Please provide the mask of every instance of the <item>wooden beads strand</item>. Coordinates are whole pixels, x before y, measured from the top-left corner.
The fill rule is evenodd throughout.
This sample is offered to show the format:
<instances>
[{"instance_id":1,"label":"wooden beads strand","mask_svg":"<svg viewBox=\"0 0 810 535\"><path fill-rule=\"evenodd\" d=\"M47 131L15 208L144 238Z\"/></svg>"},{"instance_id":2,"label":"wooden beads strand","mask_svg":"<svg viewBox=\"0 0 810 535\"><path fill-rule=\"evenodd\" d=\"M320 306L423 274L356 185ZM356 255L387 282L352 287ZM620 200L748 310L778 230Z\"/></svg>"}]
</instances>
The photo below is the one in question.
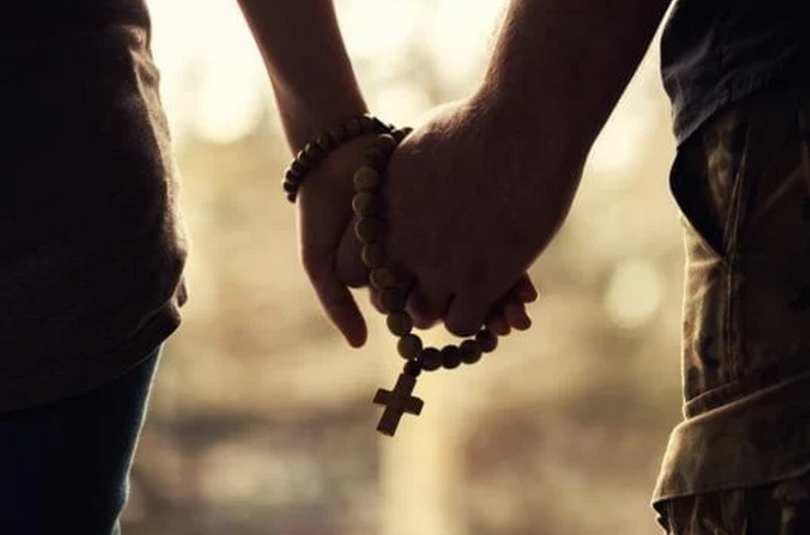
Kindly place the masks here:
<instances>
[{"instance_id":1,"label":"wooden beads strand","mask_svg":"<svg viewBox=\"0 0 810 535\"><path fill-rule=\"evenodd\" d=\"M410 129L397 129L367 113L337 126L306 143L285 172L283 187L289 202L296 202L299 189L307 174L323 163L329 154L345 143L364 135L377 135L374 143L364 156L363 163L353 176L355 192L352 202L353 211L358 216L354 231L362 245L362 261L369 270L369 282L379 293L381 305L386 314L386 323L390 332L398 337L397 349L401 357L406 361L393 390L379 389L373 399L374 403L385 405L377 430L392 437L403 414L420 415L424 402L411 394L422 371L432 372L442 368L450 370L465 364L470 365L479 361L483 354L494 351L498 343L497 336L484 327L473 338L464 340L458 345L447 345L442 348L425 347L420 337L413 332L414 322L406 309L406 295L396 284L396 278L389 266L384 241L387 229L384 220L384 205L381 193L384 176L391 156L399 143L410 133Z\"/></svg>"},{"instance_id":2,"label":"wooden beads strand","mask_svg":"<svg viewBox=\"0 0 810 535\"><path fill-rule=\"evenodd\" d=\"M406 295L396 284L395 273L390 269L384 243L386 229L381 191L388 162L396 147L412 130L405 128L379 134L364 157L363 163L354 174L355 195L351 204L356 215L355 233L362 245L362 261L369 270L369 280L372 286L380 292L380 301L386 316L386 323L390 332L398 337L397 351L406 362L393 391L379 389L373 401L386 406L377 429L382 433L390 436L394 435L401 416L405 413L419 415L423 405L422 400L411 395L421 371L431 372L443 368L449 370L457 368L462 364L470 365L479 361L483 354L495 351L498 341L497 336L485 327L472 338L463 340L459 345L447 345L440 349L433 347L425 347L421 338L413 332L414 325L410 314L405 310Z\"/></svg>"},{"instance_id":3,"label":"wooden beads strand","mask_svg":"<svg viewBox=\"0 0 810 535\"><path fill-rule=\"evenodd\" d=\"M393 126L385 123L370 114L365 114L352 118L307 142L295 157L292 163L286 170L282 186L289 201L294 204L297 199L299 189L307 174L319 166L328 156L332 152L344 144L350 141L365 135L389 133L393 130Z\"/></svg>"}]
</instances>

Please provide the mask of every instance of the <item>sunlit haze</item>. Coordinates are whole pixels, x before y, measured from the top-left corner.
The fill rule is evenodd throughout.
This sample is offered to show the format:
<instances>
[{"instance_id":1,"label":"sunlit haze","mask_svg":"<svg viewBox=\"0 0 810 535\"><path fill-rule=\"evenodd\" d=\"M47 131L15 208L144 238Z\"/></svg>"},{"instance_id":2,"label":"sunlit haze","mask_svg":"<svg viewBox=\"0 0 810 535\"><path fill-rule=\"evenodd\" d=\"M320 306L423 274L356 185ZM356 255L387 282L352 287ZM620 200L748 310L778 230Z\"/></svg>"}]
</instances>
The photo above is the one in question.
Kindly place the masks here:
<instances>
[{"instance_id":1,"label":"sunlit haze","mask_svg":"<svg viewBox=\"0 0 810 535\"><path fill-rule=\"evenodd\" d=\"M497 352L479 365L420 377L419 392L427 404L419 418L405 418L395 440L380 440L374 430L378 413L370 397L402 368L394 340L362 290L355 293L369 322L369 343L360 351L349 348L325 319L298 258L295 212L278 187L290 156L281 131L265 69L236 0L149 0L154 26L152 45L183 183L181 202L192 240L186 276L190 293L182 327L167 346L135 475L125 533L135 535L206 535L267 533L271 535L484 535L616 533L646 535L656 530L647 505L665 438L680 414L678 342L682 268L677 215L667 193L667 171L673 151L666 98L660 85L655 44L590 154L579 194L563 229L529 271L542 296L529 307L533 328L502 339ZM347 47L371 112L398 125L411 125L434 106L470 95L483 73L507 0L334 0ZM429 344L443 344L450 336L440 327L423 334ZM538 139L536 159L545 156Z\"/></svg>"}]
</instances>

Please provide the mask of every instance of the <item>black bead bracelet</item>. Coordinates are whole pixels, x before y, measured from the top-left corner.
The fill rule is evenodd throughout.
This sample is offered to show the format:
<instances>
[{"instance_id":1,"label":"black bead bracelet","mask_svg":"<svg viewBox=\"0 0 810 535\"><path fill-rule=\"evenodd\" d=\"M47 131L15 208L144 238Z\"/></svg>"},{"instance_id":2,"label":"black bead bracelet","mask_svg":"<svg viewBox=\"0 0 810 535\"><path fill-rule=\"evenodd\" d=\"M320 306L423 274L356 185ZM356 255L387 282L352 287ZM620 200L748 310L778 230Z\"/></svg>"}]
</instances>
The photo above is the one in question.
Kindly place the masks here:
<instances>
[{"instance_id":1,"label":"black bead bracelet","mask_svg":"<svg viewBox=\"0 0 810 535\"><path fill-rule=\"evenodd\" d=\"M363 114L338 125L307 142L299 152L285 172L282 186L289 202L296 203L299 189L307 174L319 166L328 156L332 152L344 144L365 135L381 134L393 131L393 126L385 123L370 114Z\"/></svg>"}]
</instances>

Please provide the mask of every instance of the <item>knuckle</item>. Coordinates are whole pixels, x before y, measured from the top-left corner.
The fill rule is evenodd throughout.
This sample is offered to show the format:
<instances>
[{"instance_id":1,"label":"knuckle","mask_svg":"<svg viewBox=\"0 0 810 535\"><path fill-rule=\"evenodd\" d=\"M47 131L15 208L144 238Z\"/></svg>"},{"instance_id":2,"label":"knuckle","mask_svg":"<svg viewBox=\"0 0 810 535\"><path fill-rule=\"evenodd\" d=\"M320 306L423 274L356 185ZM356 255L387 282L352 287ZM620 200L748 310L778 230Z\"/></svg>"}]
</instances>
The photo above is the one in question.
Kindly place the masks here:
<instances>
[{"instance_id":1,"label":"knuckle","mask_svg":"<svg viewBox=\"0 0 810 535\"><path fill-rule=\"evenodd\" d=\"M445 325L446 329L452 334L459 337L466 337L471 336L477 333L480 327L480 322L477 323L468 319L450 317L446 320Z\"/></svg>"}]
</instances>

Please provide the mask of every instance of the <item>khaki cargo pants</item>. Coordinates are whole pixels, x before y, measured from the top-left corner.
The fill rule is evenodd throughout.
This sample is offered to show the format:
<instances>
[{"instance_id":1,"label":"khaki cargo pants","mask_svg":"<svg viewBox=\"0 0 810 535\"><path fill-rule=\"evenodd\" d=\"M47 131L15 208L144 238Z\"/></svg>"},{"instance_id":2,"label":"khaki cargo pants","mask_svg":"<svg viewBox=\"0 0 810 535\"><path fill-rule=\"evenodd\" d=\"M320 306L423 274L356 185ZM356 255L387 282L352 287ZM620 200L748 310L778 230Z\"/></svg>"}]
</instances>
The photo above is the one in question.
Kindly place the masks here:
<instances>
[{"instance_id":1,"label":"khaki cargo pants","mask_svg":"<svg viewBox=\"0 0 810 535\"><path fill-rule=\"evenodd\" d=\"M680 148L671 179L673 193L683 213L688 264L684 305L683 345L683 376L686 417L691 418L730 404L761 389L774 387L810 369L810 89L783 88L764 91L718 113ZM755 428L770 452L750 473L744 468L748 460L735 465L744 467L727 479L750 482L750 486L714 484L714 491L671 498L656 505L661 525L673 535L810 535L810 475L798 476L810 467L807 416L797 416L796 426L777 423ZM682 454L704 459L749 459L726 443L720 455L691 450L687 443ZM699 475L683 484L683 488L700 489L704 482ZM779 458L794 463L787 478L784 463L773 462ZM792 407L774 407L773 414L789 414ZM674 477L672 488L682 484ZM712 447L703 443L695 449Z\"/></svg>"}]
</instances>

